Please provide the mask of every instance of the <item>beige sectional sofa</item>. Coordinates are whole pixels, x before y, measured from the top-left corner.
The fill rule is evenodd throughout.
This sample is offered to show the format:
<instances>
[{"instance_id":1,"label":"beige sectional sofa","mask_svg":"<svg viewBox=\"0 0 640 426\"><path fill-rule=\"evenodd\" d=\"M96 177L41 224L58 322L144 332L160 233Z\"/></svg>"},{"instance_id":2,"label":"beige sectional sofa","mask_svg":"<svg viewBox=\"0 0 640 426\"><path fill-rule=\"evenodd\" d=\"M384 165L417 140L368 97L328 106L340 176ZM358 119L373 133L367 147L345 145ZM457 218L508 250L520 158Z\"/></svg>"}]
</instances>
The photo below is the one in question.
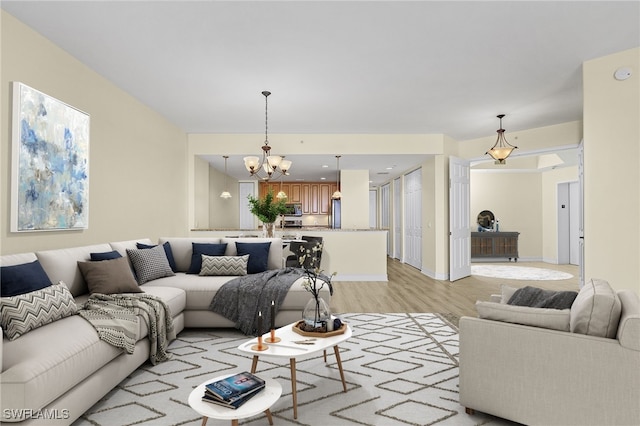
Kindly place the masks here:
<instances>
[{"instance_id":1,"label":"beige sectional sofa","mask_svg":"<svg viewBox=\"0 0 640 426\"><path fill-rule=\"evenodd\" d=\"M500 295L493 296L492 302L478 302L478 312L482 318L464 317L460 318L460 362L459 379L460 403L470 411L476 410L527 425L640 425L640 299L636 293L626 290L614 292L615 300L600 294L593 295L593 286L603 284L592 279L580 292L568 312L554 312L551 320L547 309L506 306Z\"/></svg>"},{"instance_id":2,"label":"beige sectional sofa","mask_svg":"<svg viewBox=\"0 0 640 426\"><path fill-rule=\"evenodd\" d=\"M2 422L20 422L24 424L70 424L127 376L149 359L150 347L145 324L141 321L138 341L133 354L129 354L100 340L93 326L79 315L72 315L32 330L14 340L9 340L3 335L0 362L0 398ZM268 269L280 269L283 261L282 239L241 238L161 238L159 244L170 243L178 272L174 275L150 281L139 286L144 292L160 297L170 308L176 333L187 327L234 327L233 323L225 318L208 310L209 303L219 288L235 276L205 276L186 274L191 261L192 243L227 243L225 255L236 256L235 242L254 243L271 242L268 255ZM89 298L87 285L78 267L78 262L89 261L91 253L101 253L116 250L125 258L127 249L136 249L136 243L154 245L149 238L79 247L1 256L0 266L20 265L38 260L53 283L64 281L78 306ZM297 281L291 287L276 317L276 326L282 326L300 319L303 308L311 296ZM321 296L330 304L330 296L325 286Z\"/></svg>"}]
</instances>

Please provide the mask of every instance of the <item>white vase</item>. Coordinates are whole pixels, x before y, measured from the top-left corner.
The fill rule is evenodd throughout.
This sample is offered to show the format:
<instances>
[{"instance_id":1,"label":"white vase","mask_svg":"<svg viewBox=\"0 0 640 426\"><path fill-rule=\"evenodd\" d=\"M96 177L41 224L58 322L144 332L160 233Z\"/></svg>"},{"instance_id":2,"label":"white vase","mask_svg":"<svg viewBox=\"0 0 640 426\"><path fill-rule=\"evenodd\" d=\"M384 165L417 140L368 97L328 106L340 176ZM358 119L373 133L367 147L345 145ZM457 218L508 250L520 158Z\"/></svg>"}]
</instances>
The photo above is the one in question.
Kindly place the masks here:
<instances>
[{"instance_id":1,"label":"white vase","mask_svg":"<svg viewBox=\"0 0 640 426\"><path fill-rule=\"evenodd\" d=\"M275 236L275 222L270 222L272 223L263 223L263 237L270 238L274 238Z\"/></svg>"}]
</instances>

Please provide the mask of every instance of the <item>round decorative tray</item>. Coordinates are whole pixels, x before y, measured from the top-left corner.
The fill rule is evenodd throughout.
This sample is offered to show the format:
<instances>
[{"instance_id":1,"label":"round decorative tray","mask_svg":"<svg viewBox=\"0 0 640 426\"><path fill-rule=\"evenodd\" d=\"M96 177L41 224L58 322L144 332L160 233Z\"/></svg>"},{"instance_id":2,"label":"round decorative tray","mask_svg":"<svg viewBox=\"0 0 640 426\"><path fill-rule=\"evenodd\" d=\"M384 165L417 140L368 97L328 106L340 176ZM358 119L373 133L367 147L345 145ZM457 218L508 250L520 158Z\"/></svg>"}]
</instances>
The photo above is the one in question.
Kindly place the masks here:
<instances>
[{"instance_id":1,"label":"round decorative tray","mask_svg":"<svg viewBox=\"0 0 640 426\"><path fill-rule=\"evenodd\" d=\"M321 338L334 336L344 334L347 328L347 324L344 322L340 328L329 332L316 332L318 331L311 332L302 330L299 326L305 322L301 320L297 322L292 326L293 331L299 334L304 336L315 337L319 337Z\"/></svg>"}]
</instances>

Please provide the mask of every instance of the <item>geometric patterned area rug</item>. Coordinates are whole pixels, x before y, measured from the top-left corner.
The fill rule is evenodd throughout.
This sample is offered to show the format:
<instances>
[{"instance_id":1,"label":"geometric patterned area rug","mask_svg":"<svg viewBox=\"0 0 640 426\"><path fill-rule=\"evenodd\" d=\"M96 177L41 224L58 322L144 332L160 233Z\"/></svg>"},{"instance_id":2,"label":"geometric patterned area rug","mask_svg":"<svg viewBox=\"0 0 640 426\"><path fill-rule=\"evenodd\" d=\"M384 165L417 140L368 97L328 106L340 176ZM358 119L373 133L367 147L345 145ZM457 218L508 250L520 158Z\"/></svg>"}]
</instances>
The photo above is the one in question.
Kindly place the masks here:
<instances>
[{"instance_id":1,"label":"geometric patterned area rug","mask_svg":"<svg viewBox=\"0 0 640 426\"><path fill-rule=\"evenodd\" d=\"M519 280L563 280L573 278L573 275L565 272L542 268L532 267L511 266L499 265L471 265L471 274L476 275L495 278L499 278Z\"/></svg>"},{"instance_id":2,"label":"geometric patterned area rug","mask_svg":"<svg viewBox=\"0 0 640 426\"><path fill-rule=\"evenodd\" d=\"M480 413L468 416L458 402L458 330L444 315L425 313L378 314L374 313L351 313L338 316L352 327L352 337L339 346L348 392L344 393L333 351L329 351L326 365L321 353L297 360L298 420L293 418L289 362L262 356L256 375L277 380L283 387L282 397L270 408L276 425L382 425L387 426L428 425L508 425L512 423ZM73 426L156 425L201 425L202 418L187 405L189 393L200 383L219 375L251 370L251 357L236 349L249 338L235 329L186 329L168 347L173 359L153 366L147 362L97 403L75 422ZM240 420L241 425L268 425L265 415ZM209 418L208 426L225 425L229 423Z\"/></svg>"}]
</instances>

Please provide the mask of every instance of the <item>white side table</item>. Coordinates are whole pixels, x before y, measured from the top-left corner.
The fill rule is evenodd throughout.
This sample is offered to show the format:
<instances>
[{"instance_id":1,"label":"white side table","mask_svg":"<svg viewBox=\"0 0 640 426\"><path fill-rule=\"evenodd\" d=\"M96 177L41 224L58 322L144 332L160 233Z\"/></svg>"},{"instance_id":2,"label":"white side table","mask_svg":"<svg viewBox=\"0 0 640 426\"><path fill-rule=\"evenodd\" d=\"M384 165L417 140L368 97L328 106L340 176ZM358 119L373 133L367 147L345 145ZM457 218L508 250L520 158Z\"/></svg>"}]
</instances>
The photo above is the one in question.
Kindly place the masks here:
<instances>
[{"instance_id":1,"label":"white side table","mask_svg":"<svg viewBox=\"0 0 640 426\"><path fill-rule=\"evenodd\" d=\"M253 355L251 373L255 373L257 368L259 357L269 357L289 359L290 363L292 394L294 419L297 419L297 394L296 371L296 359L308 356L316 353L320 351L324 351L324 361L327 362L327 357L326 350L333 347L336 360L343 386L343 391L347 393L347 387L342 366L338 345L349 339L352 335L352 331L349 325L345 323L346 329L343 334L335 335L329 337L315 338L310 339L294 332L292 328L296 323L293 323L275 330L275 336L281 339L278 343L265 343L269 348L263 351L258 351L253 349L257 342L257 338L254 338L238 346L240 351ZM294 342L309 340L306 345L298 345ZM270 334L265 334L266 338Z\"/></svg>"},{"instance_id":2,"label":"white side table","mask_svg":"<svg viewBox=\"0 0 640 426\"><path fill-rule=\"evenodd\" d=\"M189 396L188 402L191 408L203 416L202 426L206 425L208 418L212 418L222 420L231 420L232 426L237 426L239 419L251 417L264 412L268 419L270 425L274 425L271 413L269 409L280 397L282 392L282 387L278 382L272 379L265 379L265 388L242 405L236 409L229 408L202 401L202 397L205 392L205 385L212 382L222 379L232 374L228 374L207 380L194 389Z\"/></svg>"}]
</instances>

